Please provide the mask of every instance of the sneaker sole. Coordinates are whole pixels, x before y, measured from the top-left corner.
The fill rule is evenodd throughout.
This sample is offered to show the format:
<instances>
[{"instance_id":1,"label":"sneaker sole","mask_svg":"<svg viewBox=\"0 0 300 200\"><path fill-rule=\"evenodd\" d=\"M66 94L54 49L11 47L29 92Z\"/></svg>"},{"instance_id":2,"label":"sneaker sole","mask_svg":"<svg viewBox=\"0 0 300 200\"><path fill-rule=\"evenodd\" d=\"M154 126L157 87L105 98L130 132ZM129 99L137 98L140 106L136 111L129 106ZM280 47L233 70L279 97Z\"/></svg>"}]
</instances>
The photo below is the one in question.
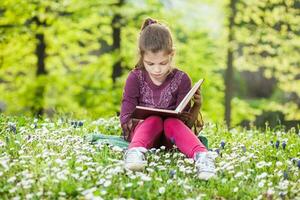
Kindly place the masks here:
<instances>
[{"instance_id":1,"label":"sneaker sole","mask_svg":"<svg viewBox=\"0 0 300 200\"><path fill-rule=\"evenodd\" d=\"M126 163L124 166L126 169L134 171L140 171L144 169L147 164L146 162L142 163Z\"/></svg>"},{"instance_id":2,"label":"sneaker sole","mask_svg":"<svg viewBox=\"0 0 300 200\"><path fill-rule=\"evenodd\" d=\"M208 180L216 176L214 173L204 172L202 172L198 174L198 178L204 180Z\"/></svg>"}]
</instances>

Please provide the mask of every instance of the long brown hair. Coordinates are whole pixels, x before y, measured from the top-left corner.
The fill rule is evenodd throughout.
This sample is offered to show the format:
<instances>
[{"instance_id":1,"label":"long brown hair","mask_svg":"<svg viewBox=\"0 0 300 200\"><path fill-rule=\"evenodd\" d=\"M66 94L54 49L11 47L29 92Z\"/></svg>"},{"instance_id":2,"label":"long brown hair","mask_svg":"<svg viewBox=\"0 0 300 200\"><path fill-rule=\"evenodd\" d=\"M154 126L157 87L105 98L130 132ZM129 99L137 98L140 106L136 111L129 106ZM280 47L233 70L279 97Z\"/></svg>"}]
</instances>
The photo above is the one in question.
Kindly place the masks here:
<instances>
[{"instance_id":1,"label":"long brown hair","mask_svg":"<svg viewBox=\"0 0 300 200\"><path fill-rule=\"evenodd\" d=\"M136 65L135 64L135 68L144 68L143 59L144 54L146 51L150 51L154 53L161 51L163 51L168 54L172 53L174 51L173 44L172 36L170 31L168 27L151 18L147 18L142 25L138 43L139 59Z\"/></svg>"}]
</instances>

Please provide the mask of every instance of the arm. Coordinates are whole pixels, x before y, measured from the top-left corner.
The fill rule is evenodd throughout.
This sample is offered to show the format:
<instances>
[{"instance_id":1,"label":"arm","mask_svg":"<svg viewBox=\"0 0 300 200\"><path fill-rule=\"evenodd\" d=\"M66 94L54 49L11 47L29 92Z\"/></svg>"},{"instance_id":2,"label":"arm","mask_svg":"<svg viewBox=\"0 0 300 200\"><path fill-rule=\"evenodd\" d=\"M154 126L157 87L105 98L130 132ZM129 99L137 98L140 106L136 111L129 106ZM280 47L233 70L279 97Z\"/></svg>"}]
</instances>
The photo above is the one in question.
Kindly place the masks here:
<instances>
[{"instance_id":1,"label":"arm","mask_svg":"<svg viewBox=\"0 0 300 200\"><path fill-rule=\"evenodd\" d=\"M186 95L191 89L192 85L192 81L191 80L187 74L185 74L182 79L178 91L179 89L178 94L176 106L177 107ZM191 128L193 124L192 121L191 117L190 112L194 113L195 117L194 115L193 118L197 118L197 110L201 109L196 107L198 106L193 106L191 109L191 103L190 101L184 109L183 112L180 116L180 118L185 124Z\"/></svg>"},{"instance_id":2,"label":"arm","mask_svg":"<svg viewBox=\"0 0 300 200\"><path fill-rule=\"evenodd\" d=\"M187 94L191 89L192 88L192 84L191 80L187 74L184 74L181 80L180 84L178 88L177 100L176 101L176 107L178 106ZM190 101L184 109L184 111L189 111L191 106L191 105Z\"/></svg>"},{"instance_id":3,"label":"arm","mask_svg":"<svg viewBox=\"0 0 300 200\"><path fill-rule=\"evenodd\" d=\"M130 117L138 103L139 93L139 82L137 76L132 72L128 75L123 92L123 96L121 105L120 120L121 126L123 130L123 134L125 139L129 136L129 132L130 133L134 123L132 119Z\"/></svg>"},{"instance_id":4,"label":"arm","mask_svg":"<svg viewBox=\"0 0 300 200\"><path fill-rule=\"evenodd\" d=\"M182 113L182 117L183 121L185 121L188 127L192 128L192 127L197 119L198 115L200 109L202 104L201 93L200 89L198 89L193 98L193 105L189 111L190 112L186 112Z\"/></svg>"}]
</instances>

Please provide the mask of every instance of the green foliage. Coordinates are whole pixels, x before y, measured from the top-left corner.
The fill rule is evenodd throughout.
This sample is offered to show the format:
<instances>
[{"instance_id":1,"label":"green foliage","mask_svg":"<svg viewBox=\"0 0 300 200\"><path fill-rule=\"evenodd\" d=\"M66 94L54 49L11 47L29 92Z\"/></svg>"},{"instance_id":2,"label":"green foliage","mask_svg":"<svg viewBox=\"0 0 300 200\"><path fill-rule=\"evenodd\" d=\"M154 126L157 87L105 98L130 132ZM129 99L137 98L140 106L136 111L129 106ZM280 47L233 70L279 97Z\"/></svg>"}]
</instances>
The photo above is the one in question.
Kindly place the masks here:
<instances>
[{"instance_id":1,"label":"green foliage","mask_svg":"<svg viewBox=\"0 0 300 200\"><path fill-rule=\"evenodd\" d=\"M300 96L300 87L298 77L300 73L299 46L299 24L300 20L299 9L299 2L291 0L287 1L283 0L269 1L264 0L262 1L237 1L237 12L235 22L235 40L231 47L236 50L235 67L239 70L255 71L262 67L265 71L265 78L275 77L277 81L277 90L283 91L282 96L270 99L271 103L264 110L279 110L283 112L290 111L295 106L290 106L293 102L282 102L282 98L286 95L294 93ZM294 110L296 118L293 119L299 119L299 109ZM292 119L288 116L286 117Z\"/></svg>"},{"instance_id":2,"label":"green foliage","mask_svg":"<svg viewBox=\"0 0 300 200\"><path fill-rule=\"evenodd\" d=\"M140 25L148 15L167 23L174 32L174 37L178 51L176 66L190 74L192 79L196 80L200 77L207 77L206 86L203 94L212 100L207 102L206 113L216 104L221 108L222 94L219 90L219 98L212 98L210 90L217 91L213 88L222 86L221 77L214 73L214 46L213 42L208 39L208 35L204 32L184 28L184 24L175 23L178 17L172 10L167 11L159 1L148 1L145 6L132 2L125 3L122 9L110 5L114 1L98 3L94 1L75 2L62 1L56 2L48 1L27 3L21 2L1 1L4 12L0 25L8 25L13 27L2 29L2 33L1 52L0 57L2 58L0 76L4 80L4 84L0 84L1 93L5 93L1 98L7 105L6 113L14 113L33 114L34 107L43 106L49 115L54 112L63 113L72 113L78 116L87 116L93 118L100 116L113 116L119 111L122 92L128 70L124 70L123 75L114 86L111 79L113 65L118 59L122 59L122 66L132 70L137 60L137 41ZM37 68L37 58L35 52L37 42L35 38L35 33L41 33L45 35L47 57L45 61L48 74L40 78L35 76ZM121 50L114 52L108 50L112 44L112 30L111 23L114 12L122 14L121 29ZM43 98L37 102L36 90L41 84L45 88ZM35 18L46 25L41 25L34 21ZM212 119L220 119L223 117L212 115ZM25 4L22 10L18 10L20 4ZM94 11L101 7L100 13ZM216 78L221 81L209 81ZM184 36L188 40L183 40Z\"/></svg>"},{"instance_id":3,"label":"green foliage","mask_svg":"<svg viewBox=\"0 0 300 200\"><path fill-rule=\"evenodd\" d=\"M79 117L96 118L100 116L114 116L119 112L123 88L128 73L134 66L137 60L137 40L142 22L148 16L158 19L169 26L173 34L176 49L175 66L189 74L194 82L202 77L206 79L202 89L203 99L203 113L206 120L212 120L216 122L222 122L224 114L224 88L223 73L226 61L225 55L228 46L237 50L235 66L239 70L254 70L260 67L265 67L266 77L275 76L279 82L277 91L270 100L271 104L265 103L262 99L260 106L252 107L248 100L237 98L233 102L242 105L233 109L233 120L235 125L244 119L253 119L255 114L266 108L273 110L279 108L288 114L287 119L299 119L300 113L292 111L298 106L294 103L281 100L287 92L294 92L299 95L299 80L295 77L299 74L298 35L299 14L297 16L296 4L291 1L278 1L274 2L262 1L252 2L240 1L236 4L238 9L235 29L236 41L232 44L226 44L226 26L221 26L226 20L227 10L227 1L171 1L148 0L143 2L135 1L125 1L120 6L118 1L73 0L43 1L1 0L0 5L0 104L5 104L5 114L34 115L36 110L43 107L47 117L60 113L64 113ZM48 73L37 77L37 66L38 58L36 52L38 42L36 34L44 34L46 49L45 67ZM122 19L114 26L121 27L121 39L120 49L113 50L113 33L112 20L119 13ZM212 11L221 17L213 22L214 17L198 18L190 13L196 13L198 6L201 12ZM117 61L121 61L122 73L113 84L112 78L113 66ZM247 109L248 114L243 114L243 109Z\"/></svg>"}]
</instances>

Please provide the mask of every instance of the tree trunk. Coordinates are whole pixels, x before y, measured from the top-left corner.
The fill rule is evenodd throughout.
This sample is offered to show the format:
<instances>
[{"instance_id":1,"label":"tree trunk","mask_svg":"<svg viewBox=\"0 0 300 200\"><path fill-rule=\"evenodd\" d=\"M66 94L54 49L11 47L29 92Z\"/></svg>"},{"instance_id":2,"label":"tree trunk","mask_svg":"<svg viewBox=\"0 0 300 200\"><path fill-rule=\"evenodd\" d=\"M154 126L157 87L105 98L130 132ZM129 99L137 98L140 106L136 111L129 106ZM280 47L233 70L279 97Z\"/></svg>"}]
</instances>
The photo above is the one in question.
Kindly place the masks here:
<instances>
[{"instance_id":1,"label":"tree trunk","mask_svg":"<svg viewBox=\"0 0 300 200\"><path fill-rule=\"evenodd\" d=\"M112 26L113 31L112 38L113 36L112 52L120 52L121 42L121 23L122 17L119 13L115 13L113 17L111 26ZM113 85L115 85L116 79L122 75L122 68L121 61L121 57L118 57L116 61L113 66L112 75ZM124 4L124 0L119 0L117 6L120 10L120 7Z\"/></svg>"},{"instance_id":2,"label":"tree trunk","mask_svg":"<svg viewBox=\"0 0 300 200\"><path fill-rule=\"evenodd\" d=\"M234 25L234 21L236 13L236 6L237 0L230 0L230 6L229 25L228 43L229 45L227 51L227 67L225 75L225 119L227 127L230 128L231 124L231 101L233 94L233 58L234 60L233 53L233 48L232 44L234 40L234 29L233 31Z\"/></svg>"},{"instance_id":3,"label":"tree trunk","mask_svg":"<svg viewBox=\"0 0 300 200\"><path fill-rule=\"evenodd\" d=\"M46 45L43 33L37 33L35 36L37 40L36 52L37 60L37 69L36 74L38 80L40 76L48 74L47 73L45 64L46 52ZM43 105L44 103L44 98L45 84L43 83L38 82L35 92L35 97L36 103L37 104L33 105L33 111L36 116L40 116L43 115L44 111Z\"/></svg>"}]
</instances>

